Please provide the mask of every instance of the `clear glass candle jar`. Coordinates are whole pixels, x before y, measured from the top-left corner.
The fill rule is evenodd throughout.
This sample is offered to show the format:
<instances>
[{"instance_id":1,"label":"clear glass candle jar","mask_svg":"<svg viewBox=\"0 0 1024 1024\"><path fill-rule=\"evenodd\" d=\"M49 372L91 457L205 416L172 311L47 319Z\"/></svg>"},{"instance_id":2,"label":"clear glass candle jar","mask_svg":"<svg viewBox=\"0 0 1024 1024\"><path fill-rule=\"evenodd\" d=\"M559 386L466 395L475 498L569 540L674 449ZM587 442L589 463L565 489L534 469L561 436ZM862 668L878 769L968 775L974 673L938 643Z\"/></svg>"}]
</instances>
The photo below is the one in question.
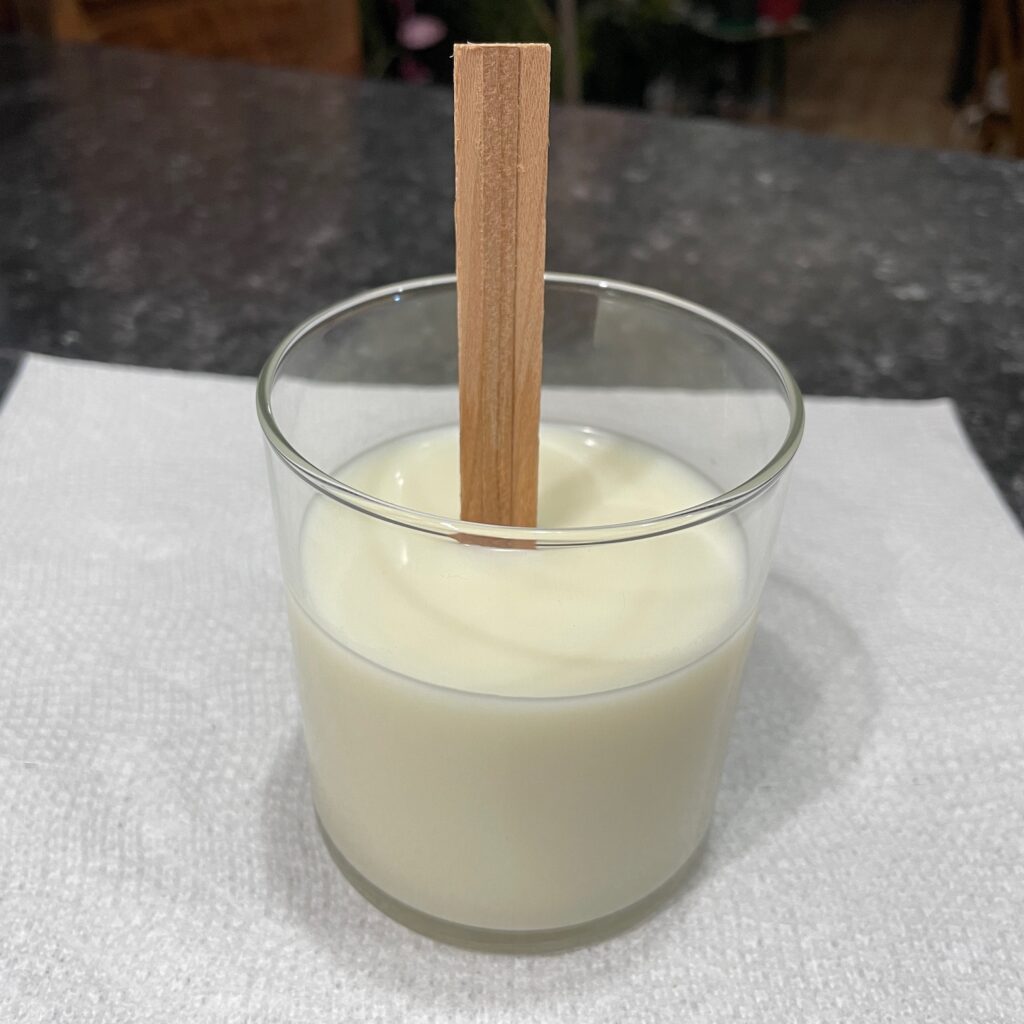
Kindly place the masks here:
<instances>
[{"instance_id":1,"label":"clear glass candle jar","mask_svg":"<svg viewBox=\"0 0 1024 1024\"><path fill-rule=\"evenodd\" d=\"M410 927L448 941L490 949L545 950L593 941L635 922L669 897L694 862L709 826L735 700L783 500L786 471L800 441L804 415L799 391L781 362L753 336L706 309L649 289L569 275L546 276L539 527L511 528L458 521L456 289L452 277L406 282L361 295L314 316L285 339L260 374L257 406L265 437L316 811L327 846L346 876L372 903Z\"/></svg>"}]
</instances>

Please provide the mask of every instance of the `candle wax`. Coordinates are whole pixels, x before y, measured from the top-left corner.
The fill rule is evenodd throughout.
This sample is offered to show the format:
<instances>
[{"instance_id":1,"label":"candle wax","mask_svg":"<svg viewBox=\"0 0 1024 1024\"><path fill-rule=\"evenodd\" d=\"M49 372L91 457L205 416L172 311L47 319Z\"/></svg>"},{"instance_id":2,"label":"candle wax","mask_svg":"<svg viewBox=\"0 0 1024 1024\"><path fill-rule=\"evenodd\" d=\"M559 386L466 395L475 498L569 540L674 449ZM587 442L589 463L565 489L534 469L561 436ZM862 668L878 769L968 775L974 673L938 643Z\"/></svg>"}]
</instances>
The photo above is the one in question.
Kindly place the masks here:
<instances>
[{"instance_id":1,"label":"candle wax","mask_svg":"<svg viewBox=\"0 0 1024 1024\"><path fill-rule=\"evenodd\" d=\"M502 930L544 930L578 925L626 908L670 880L696 851L708 825L751 622L742 532L730 516L661 536L612 544L536 549L483 547L390 524L319 497L307 510L301 541L303 593L290 596L290 613L317 810L327 835L352 868L385 893L418 911L465 925ZM596 526L662 516L716 496L709 480L663 452L633 440L585 428L545 424L541 431L539 526ZM458 508L458 431L451 426L401 438L365 453L335 474L346 484L394 503L455 518Z\"/></svg>"}]
</instances>

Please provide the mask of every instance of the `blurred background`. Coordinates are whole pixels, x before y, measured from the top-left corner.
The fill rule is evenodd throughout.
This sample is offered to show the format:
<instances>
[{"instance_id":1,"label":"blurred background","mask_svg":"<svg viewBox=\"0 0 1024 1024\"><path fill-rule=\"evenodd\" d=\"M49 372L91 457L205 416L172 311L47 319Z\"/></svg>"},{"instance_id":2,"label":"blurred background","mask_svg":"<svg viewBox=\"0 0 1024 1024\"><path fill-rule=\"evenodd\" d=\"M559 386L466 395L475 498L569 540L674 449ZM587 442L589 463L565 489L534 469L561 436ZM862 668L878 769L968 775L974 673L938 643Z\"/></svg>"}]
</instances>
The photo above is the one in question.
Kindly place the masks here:
<instances>
[{"instance_id":1,"label":"blurred background","mask_svg":"<svg viewBox=\"0 0 1024 1024\"><path fill-rule=\"evenodd\" d=\"M0 30L309 69L351 76L398 79L426 86L450 84L452 43L459 41L545 41L553 46L555 96L563 102L617 105L671 114L713 116L872 141L941 149L969 149L1024 158L1024 0L0 0Z\"/></svg>"}]
</instances>

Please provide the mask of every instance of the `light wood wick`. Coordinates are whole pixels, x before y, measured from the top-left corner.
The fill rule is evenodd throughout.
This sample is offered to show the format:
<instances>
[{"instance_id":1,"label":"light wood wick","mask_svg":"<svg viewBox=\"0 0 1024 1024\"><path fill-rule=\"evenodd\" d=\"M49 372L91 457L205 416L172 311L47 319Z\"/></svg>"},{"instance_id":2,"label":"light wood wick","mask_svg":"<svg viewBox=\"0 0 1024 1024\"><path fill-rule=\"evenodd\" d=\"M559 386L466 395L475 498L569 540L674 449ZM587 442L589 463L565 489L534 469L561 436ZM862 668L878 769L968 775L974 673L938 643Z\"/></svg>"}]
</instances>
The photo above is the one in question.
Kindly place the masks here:
<instances>
[{"instance_id":1,"label":"light wood wick","mask_svg":"<svg viewBox=\"0 0 1024 1024\"><path fill-rule=\"evenodd\" d=\"M456 200L455 213L459 356L461 515L464 520L512 526L536 526L545 249L550 50L546 44L496 45L465 44L454 47Z\"/></svg>"}]
</instances>

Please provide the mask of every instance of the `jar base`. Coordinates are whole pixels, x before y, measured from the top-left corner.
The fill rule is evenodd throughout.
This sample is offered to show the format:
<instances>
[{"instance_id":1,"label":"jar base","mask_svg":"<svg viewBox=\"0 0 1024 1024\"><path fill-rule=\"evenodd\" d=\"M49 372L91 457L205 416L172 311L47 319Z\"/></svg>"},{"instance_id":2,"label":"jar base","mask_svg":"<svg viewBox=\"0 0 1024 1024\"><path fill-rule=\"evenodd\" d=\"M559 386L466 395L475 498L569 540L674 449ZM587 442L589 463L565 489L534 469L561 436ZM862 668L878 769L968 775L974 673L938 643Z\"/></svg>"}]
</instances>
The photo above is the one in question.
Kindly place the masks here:
<instances>
[{"instance_id":1,"label":"jar base","mask_svg":"<svg viewBox=\"0 0 1024 1024\"><path fill-rule=\"evenodd\" d=\"M373 906L403 926L436 941L475 951L515 954L541 954L554 953L598 943L630 929L652 916L676 896L695 872L706 846L706 833L694 851L676 873L654 890L634 903L599 918L562 928L531 930L501 930L459 924L420 911L392 897L362 875L345 857L333 842L317 813L316 818L319 832L333 860L349 883Z\"/></svg>"}]
</instances>

